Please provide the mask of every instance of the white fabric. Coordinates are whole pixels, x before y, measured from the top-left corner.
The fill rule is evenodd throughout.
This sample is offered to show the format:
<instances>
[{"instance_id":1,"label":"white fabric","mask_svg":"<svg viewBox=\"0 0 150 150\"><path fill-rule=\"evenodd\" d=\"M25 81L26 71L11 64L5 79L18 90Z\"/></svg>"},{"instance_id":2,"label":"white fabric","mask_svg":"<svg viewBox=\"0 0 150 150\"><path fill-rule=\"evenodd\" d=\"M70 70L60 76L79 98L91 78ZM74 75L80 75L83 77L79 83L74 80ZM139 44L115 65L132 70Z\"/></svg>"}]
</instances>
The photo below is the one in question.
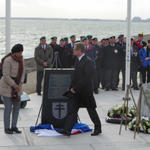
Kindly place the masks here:
<instances>
[{"instance_id":1,"label":"white fabric","mask_svg":"<svg viewBox=\"0 0 150 150\"><path fill-rule=\"evenodd\" d=\"M62 136L64 135L60 134L54 130L42 129L37 129L39 130L35 130L35 134L37 134L37 136L44 137L49 137L58 136ZM81 130L73 129L71 133L73 133L71 134L78 132L78 131L82 132L80 131Z\"/></svg>"},{"instance_id":2,"label":"white fabric","mask_svg":"<svg viewBox=\"0 0 150 150\"><path fill-rule=\"evenodd\" d=\"M84 53L78 58L80 62L80 60L81 60L84 55L85 57L85 53Z\"/></svg>"}]
</instances>

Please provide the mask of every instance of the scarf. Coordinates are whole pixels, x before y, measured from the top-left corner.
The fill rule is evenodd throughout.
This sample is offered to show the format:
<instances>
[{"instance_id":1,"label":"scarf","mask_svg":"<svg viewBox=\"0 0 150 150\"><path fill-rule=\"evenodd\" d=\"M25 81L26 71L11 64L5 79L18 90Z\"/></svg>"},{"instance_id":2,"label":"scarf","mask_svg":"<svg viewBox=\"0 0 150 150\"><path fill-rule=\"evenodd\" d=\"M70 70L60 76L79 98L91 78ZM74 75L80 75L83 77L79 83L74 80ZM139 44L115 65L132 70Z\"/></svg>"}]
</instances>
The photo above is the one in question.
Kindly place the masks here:
<instances>
[{"instance_id":1,"label":"scarf","mask_svg":"<svg viewBox=\"0 0 150 150\"><path fill-rule=\"evenodd\" d=\"M2 60L1 67L3 66L4 62L7 57L11 56L13 59L14 60L19 63L18 72L16 78L12 78L19 87L19 83L20 84L23 73L24 68L23 65L23 57L16 57L10 53L6 55ZM12 89L12 93L11 91L12 99L15 103L16 102L20 101L20 97L18 96L18 92L16 92L16 91L13 87Z\"/></svg>"},{"instance_id":2,"label":"scarf","mask_svg":"<svg viewBox=\"0 0 150 150\"><path fill-rule=\"evenodd\" d=\"M139 43L137 42L139 41L135 41L135 43L138 47L138 48L142 49L144 47Z\"/></svg>"}]
</instances>

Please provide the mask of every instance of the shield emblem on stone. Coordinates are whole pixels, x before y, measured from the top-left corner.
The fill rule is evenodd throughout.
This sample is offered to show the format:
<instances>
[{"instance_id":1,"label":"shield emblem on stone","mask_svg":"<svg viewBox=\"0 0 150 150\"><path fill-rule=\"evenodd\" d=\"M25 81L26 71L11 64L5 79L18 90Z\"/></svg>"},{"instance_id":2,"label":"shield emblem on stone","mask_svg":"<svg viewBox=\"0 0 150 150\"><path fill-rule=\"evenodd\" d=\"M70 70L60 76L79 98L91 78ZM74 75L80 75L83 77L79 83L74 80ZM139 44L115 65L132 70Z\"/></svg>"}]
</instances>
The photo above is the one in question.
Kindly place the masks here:
<instances>
[{"instance_id":1,"label":"shield emblem on stone","mask_svg":"<svg viewBox=\"0 0 150 150\"><path fill-rule=\"evenodd\" d=\"M63 119L67 116L68 110L68 103L66 102L53 102L52 105L52 114L54 118L59 119Z\"/></svg>"}]
</instances>

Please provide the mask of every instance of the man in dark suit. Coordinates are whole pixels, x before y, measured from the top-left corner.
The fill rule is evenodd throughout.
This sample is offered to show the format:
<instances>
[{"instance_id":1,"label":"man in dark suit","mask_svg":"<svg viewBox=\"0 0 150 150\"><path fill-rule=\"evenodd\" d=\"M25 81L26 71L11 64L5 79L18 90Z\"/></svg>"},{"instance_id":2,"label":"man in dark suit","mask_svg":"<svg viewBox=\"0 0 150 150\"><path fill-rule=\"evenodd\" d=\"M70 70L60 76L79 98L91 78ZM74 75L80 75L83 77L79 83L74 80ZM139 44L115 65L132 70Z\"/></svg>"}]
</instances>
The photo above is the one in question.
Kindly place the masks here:
<instances>
[{"instance_id":1,"label":"man in dark suit","mask_svg":"<svg viewBox=\"0 0 150 150\"><path fill-rule=\"evenodd\" d=\"M73 100L73 108L69 114L65 122L64 127L63 129L58 131L60 133L69 136L71 135L71 131L73 127L76 122L76 120L79 108L83 107L86 108L87 108L87 110L91 119L95 126L94 132L90 135L94 136L99 135L101 132L102 134L101 127L101 123L98 115L96 109L96 103L93 94L93 90L92 83L94 72L94 65L91 59L85 55L85 48L83 44L79 42L75 44L74 50L73 52L74 54L77 58L75 65L75 69L73 75L71 84L70 89L70 91L73 95L72 102Z\"/></svg>"}]
</instances>

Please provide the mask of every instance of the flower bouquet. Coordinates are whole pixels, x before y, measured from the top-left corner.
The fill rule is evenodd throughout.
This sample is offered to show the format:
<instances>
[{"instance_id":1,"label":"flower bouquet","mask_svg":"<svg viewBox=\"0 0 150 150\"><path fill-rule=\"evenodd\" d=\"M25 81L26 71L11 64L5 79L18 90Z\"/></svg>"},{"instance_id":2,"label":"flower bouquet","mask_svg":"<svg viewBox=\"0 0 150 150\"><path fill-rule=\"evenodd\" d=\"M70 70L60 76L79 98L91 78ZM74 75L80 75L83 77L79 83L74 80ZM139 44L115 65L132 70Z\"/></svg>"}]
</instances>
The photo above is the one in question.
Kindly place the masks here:
<instances>
[{"instance_id":1,"label":"flower bouquet","mask_svg":"<svg viewBox=\"0 0 150 150\"><path fill-rule=\"evenodd\" d=\"M134 106L126 108L128 107L124 105L117 106L119 105L115 106L109 109L108 112L106 120L106 122L110 123L114 123L119 124L121 123L122 116L123 118L123 122L124 124L126 120L128 124L136 115L136 108ZM123 115L124 112L124 117Z\"/></svg>"},{"instance_id":2,"label":"flower bouquet","mask_svg":"<svg viewBox=\"0 0 150 150\"><path fill-rule=\"evenodd\" d=\"M145 116L141 117L141 123L139 127L139 131L142 132L149 134L150 134L150 117L143 117ZM135 129L136 121L136 116L129 124L129 129L133 131Z\"/></svg>"}]
</instances>

